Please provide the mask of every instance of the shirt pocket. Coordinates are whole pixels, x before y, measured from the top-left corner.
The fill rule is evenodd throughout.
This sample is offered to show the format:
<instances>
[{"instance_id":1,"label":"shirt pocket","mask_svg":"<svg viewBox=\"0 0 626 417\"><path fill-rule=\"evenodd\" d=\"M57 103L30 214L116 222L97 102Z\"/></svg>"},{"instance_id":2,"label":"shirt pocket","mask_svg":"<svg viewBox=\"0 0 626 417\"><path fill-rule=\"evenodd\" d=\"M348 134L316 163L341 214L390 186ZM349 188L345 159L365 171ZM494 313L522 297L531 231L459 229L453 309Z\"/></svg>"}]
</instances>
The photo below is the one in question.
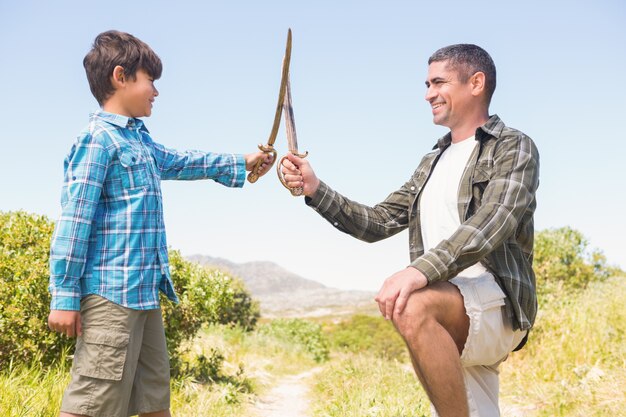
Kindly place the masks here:
<instances>
[{"instance_id":1,"label":"shirt pocket","mask_svg":"<svg viewBox=\"0 0 626 417\"><path fill-rule=\"evenodd\" d=\"M78 338L75 359L75 370L79 375L106 380L113 380L118 381L122 379L123 371L126 358L129 341L129 335L121 332L85 329L82 336Z\"/></svg>"},{"instance_id":2,"label":"shirt pocket","mask_svg":"<svg viewBox=\"0 0 626 417\"><path fill-rule=\"evenodd\" d=\"M148 186L148 168L147 163L140 153L131 149L122 151L119 158L121 167L120 172L120 177L123 188L127 189L131 189Z\"/></svg>"},{"instance_id":3,"label":"shirt pocket","mask_svg":"<svg viewBox=\"0 0 626 417\"><path fill-rule=\"evenodd\" d=\"M470 215L472 214L481 206L483 195L492 177L493 169L486 163L479 163L475 166L472 178L472 186L471 195L467 197L471 199L470 211ZM465 204L470 204L470 201L466 201Z\"/></svg>"},{"instance_id":4,"label":"shirt pocket","mask_svg":"<svg viewBox=\"0 0 626 417\"><path fill-rule=\"evenodd\" d=\"M472 184L476 184L488 182L491 178L492 170L486 163L480 163L475 166L473 175Z\"/></svg>"}]
</instances>

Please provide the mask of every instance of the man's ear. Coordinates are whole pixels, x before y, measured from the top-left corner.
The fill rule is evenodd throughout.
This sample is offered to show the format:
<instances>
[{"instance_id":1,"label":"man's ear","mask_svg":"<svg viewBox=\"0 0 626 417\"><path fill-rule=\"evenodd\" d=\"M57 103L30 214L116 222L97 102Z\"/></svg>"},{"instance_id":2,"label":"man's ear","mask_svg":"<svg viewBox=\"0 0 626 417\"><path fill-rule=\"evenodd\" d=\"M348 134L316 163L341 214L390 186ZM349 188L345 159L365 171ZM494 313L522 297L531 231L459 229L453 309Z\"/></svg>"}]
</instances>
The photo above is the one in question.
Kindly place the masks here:
<instances>
[{"instance_id":1,"label":"man's ear","mask_svg":"<svg viewBox=\"0 0 626 417\"><path fill-rule=\"evenodd\" d=\"M114 67L111 77L111 81L113 85L116 89L124 85L126 81L126 77L124 73L124 67L118 65Z\"/></svg>"},{"instance_id":2,"label":"man's ear","mask_svg":"<svg viewBox=\"0 0 626 417\"><path fill-rule=\"evenodd\" d=\"M470 77L470 82L473 96L479 96L485 92L485 74L480 71Z\"/></svg>"}]
</instances>

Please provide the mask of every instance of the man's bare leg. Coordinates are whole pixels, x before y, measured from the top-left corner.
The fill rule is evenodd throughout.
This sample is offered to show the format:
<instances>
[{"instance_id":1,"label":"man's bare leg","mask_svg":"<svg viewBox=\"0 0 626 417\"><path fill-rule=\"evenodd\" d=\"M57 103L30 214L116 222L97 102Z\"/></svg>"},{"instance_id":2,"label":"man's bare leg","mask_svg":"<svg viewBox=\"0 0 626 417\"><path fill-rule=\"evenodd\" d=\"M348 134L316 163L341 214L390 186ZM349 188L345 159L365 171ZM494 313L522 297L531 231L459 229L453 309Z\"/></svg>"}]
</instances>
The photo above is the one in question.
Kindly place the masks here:
<instances>
[{"instance_id":1,"label":"man's bare leg","mask_svg":"<svg viewBox=\"0 0 626 417\"><path fill-rule=\"evenodd\" d=\"M393 318L394 324L405 341L416 373L440 417L469 417L467 397L460 358L469 329L469 319L466 314L462 296L455 286L446 282L433 284L412 294L403 313Z\"/></svg>"}]
</instances>

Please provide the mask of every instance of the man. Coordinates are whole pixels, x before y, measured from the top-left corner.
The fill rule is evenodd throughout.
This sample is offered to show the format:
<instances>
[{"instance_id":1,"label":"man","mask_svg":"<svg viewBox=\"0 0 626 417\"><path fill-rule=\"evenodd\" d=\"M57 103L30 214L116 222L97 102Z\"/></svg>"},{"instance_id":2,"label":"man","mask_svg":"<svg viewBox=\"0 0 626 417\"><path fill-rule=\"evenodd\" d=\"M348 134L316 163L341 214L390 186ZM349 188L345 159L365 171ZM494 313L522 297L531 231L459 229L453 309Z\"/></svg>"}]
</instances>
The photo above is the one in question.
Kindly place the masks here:
<instances>
[{"instance_id":1,"label":"man","mask_svg":"<svg viewBox=\"0 0 626 417\"><path fill-rule=\"evenodd\" d=\"M379 204L369 207L347 199L318 179L307 161L289 154L281 169L290 187L303 186L307 203L341 231L368 242L379 241L409 227L411 265L386 279L376 298L381 313L393 323L406 342L415 371L431 400L434 416L498 416L498 365L515 349L522 346L535 319L537 308L534 273L532 269L533 215L536 205L535 194L539 181L539 156L533 141L521 132L504 125L497 115L489 116L489 104L496 85L496 68L488 53L476 45L461 44L443 47L429 58L426 99L431 105L434 123L451 129L423 159L409 181Z\"/></svg>"}]
</instances>

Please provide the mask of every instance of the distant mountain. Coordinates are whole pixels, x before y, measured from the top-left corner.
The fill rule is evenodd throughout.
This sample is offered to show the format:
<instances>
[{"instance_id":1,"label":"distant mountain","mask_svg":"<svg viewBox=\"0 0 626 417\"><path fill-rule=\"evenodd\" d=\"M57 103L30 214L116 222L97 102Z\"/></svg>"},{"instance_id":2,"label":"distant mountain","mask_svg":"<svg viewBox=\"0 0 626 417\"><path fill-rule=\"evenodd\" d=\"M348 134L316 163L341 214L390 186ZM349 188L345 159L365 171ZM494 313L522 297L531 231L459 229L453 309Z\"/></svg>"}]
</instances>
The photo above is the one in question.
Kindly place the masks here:
<instances>
[{"instance_id":1,"label":"distant mountain","mask_svg":"<svg viewBox=\"0 0 626 417\"><path fill-rule=\"evenodd\" d=\"M313 280L304 278L279 266L273 262L263 261L240 263L235 263L226 259L196 254L186 258L191 261L204 266L217 268L241 279L254 298L259 300L263 315L318 315L323 314L331 308L335 312L344 309L352 310L354 307L368 305L373 303L374 293L365 291L333 289Z\"/></svg>"}]
</instances>

